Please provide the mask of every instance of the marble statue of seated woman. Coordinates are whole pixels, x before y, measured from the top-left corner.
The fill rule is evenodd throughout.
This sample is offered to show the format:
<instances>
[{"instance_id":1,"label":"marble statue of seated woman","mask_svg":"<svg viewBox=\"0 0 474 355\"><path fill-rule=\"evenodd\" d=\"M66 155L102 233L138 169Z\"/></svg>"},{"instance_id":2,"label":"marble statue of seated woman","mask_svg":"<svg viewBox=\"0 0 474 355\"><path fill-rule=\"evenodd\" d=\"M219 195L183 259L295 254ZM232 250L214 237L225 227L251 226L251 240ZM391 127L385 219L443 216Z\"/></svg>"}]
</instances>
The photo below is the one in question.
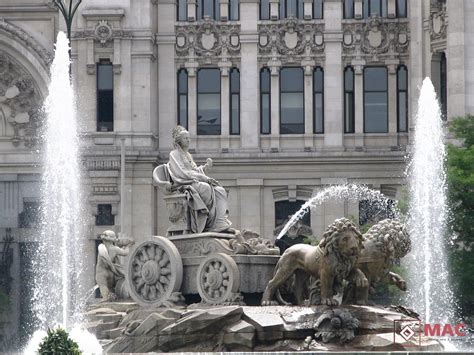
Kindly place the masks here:
<instances>
[{"instance_id":1,"label":"marble statue of seated woman","mask_svg":"<svg viewBox=\"0 0 474 355\"><path fill-rule=\"evenodd\" d=\"M173 189L177 188L185 193L187 198L190 214L191 230L195 233L199 233L208 231L215 232L231 232L231 223L228 219L228 213L227 192L216 180L206 175L206 170L212 166L212 159L208 158L206 164L202 166L197 166L188 150L190 141L190 136L188 131L182 126L177 126L173 131L173 142L174 150L170 151L168 166L168 171L172 181Z\"/></svg>"}]
</instances>

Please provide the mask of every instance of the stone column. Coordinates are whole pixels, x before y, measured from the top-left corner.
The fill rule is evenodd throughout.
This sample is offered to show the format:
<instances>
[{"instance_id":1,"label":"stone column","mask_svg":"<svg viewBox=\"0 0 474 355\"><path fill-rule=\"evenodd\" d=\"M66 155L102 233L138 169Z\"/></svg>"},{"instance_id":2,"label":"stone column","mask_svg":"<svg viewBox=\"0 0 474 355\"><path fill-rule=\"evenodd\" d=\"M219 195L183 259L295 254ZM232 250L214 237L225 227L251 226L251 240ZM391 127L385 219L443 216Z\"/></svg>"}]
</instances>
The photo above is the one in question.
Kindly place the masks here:
<instances>
[{"instance_id":1,"label":"stone column","mask_svg":"<svg viewBox=\"0 0 474 355\"><path fill-rule=\"evenodd\" d=\"M279 0L269 0L270 2L270 19L273 20L277 20L279 17Z\"/></svg>"},{"instance_id":2,"label":"stone column","mask_svg":"<svg viewBox=\"0 0 474 355\"><path fill-rule=\"evenodd\" d=\"M260 147L259 138L259 114L257 102L259 95L259 88L258 83L259 71L257 58L258 56L258 32L257 25L259 13L259 7L258 0L248 0L244 1L240 1L240 11L241 33L240 37L241 45L240 87L240 135L241 149L248 150L256 150Z\"/></svg>"},{"instance_id":3,"label":"stone column","mask_svg":"<svg viewBox=\"0 0 474 355\"><path fill-rule=\"evenodd\" d=\"M364 146L364 112L363 89L363 65L359 64L354 66L354 99L355 113L354 111L355 119L355 125L354 129L355 135L355 148L361 150Z\"/></svg>"},{"instance_id":4,"label":"stone column","mask_svg":"<svg viewBox=\"0 0 474 355\"><path fill-rule=\"evenodd\" d=\"M229 126L230 122L229 107L230 92L229 79L229 68L232 64L228 62L223 63L218 63L221 71L221 137L220 135L221 149L223 151L228 151L229 147Z\"/></svg>"},{"instance_id":5,"label":"stone column","mask_svg":"<svg viewBox=\"0 0 474 355\"><path fill-rule=\"evenodd\" d=\"M196 0L187 0L187 11L188 21L191 22L195 21L197 17L196 10L197 12L197 7Z\"/></svg>"},{"instance_id":6,"label":"stone column","mask_svg":"<svg viewBox=\"0 0 474 355\"><path fill-rule=\"evenodd\" d=\"M396 136L397 130L397 69L398 59L395 63L387 63L388 73L388 131L390 134L390 146L397 146L397 141L392 138Z\"/></svg>"},{"instance_id":7,"label":"stone column","mask_svg":"<svg viewBox=\"0 0 474 355\"><path fill-rule=\"evenodd\" d=\"M305 124L304 143L304 147L305 151L311 151L313 147L313 132L314 134L313 126L314 122L313 117L313 74L314 62L301 64L304 65L304 120Z\"/></svg>"},{"instance_id":8,"label":"stone column","mask_svg":"<svg viewBox=\"0 0 474 355\"><path fill-rule=\"evenodd\" d=\"M338 0L326 0L324 5L325 31L324 37L325 43L325 53L326 57L324 81L325 95L324 117L326 118L325 124L324 145L325 149L341 149L343 145L343 134L344 130L343 123L343 93L341 85L343 81L342 48L342 42L343 36L341 24L342 14L342 2Z\"/></svg>"},{"instance_id":9,"label":"stone column","mask_svg":"<svg viewBox=\"0 0 474 355\"><path fill-rule=\"evenodd\" d=\"M279 143L280 133L280 105L279 98L280 100L279 89L279 66L275 65L271 67L271 106L270 110L271 114L271 150L274 151L278 151L280 147Z\"/></svg>"},{"instance_id":10,"label":"stone column","mask_svg":"<svg viewBox=\"0 0 474 355\"><path fill-rule=\"evenodd\" d=\"M193 139L191 139L190 148L195 150L197 145L196 139L197 137L197 74L197 63L190 63L195 65L191 67L187 65L188 75L188 130L190 134Z\"/></svg>"}]
</instances>

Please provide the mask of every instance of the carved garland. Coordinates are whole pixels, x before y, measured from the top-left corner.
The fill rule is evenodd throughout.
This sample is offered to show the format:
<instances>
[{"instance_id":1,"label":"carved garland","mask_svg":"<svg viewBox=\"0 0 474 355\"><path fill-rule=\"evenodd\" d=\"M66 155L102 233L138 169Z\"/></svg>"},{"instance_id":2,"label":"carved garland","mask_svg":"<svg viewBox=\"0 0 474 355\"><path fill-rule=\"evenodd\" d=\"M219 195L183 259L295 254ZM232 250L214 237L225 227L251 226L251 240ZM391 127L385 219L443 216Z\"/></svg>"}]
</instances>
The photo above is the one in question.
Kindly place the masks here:
<instances>
[{"instance_id":1,"label":"carved garland","mask_svg":"<svg viewBox=\"0 0 474 355\"><path fill-rule=\"evenodd\" d=\"M73 32L71 36L74 39L92 39L98 41L104 47L108 45L113 39L118 38L131 38L133 35L132 31L128 31L120 29L114 29L111 24L104 20L100 20L96 25L94 29L91 29Z\"/></svg>"},{"instance_id":2,"label":"carved garland","mask_svg":"<svg viewBox=\"0 0 474 355\"><path fill-rule=\"evenodd\" d=\"M320 55L324 54L324 24L308 24L293 18L290 18L278 23L265 24L259 25L259 55L262 60L279 60L285 63L292 63Z\"/></svg>"},{"instance_id":3,"label":"carved garland","mask_svg":"<svg viewBox=\"0 0 474 355\"><path fill-rule=\"evenodd\" d=\"M236 25L219 23L209 19L205 19L194 24L176 26L176 43L175 45L177 60L195 60L199 63L204 64L215 64L219 61L225 61L238 58L240 55L240 26Z\"/></svg>"}]
</instances>

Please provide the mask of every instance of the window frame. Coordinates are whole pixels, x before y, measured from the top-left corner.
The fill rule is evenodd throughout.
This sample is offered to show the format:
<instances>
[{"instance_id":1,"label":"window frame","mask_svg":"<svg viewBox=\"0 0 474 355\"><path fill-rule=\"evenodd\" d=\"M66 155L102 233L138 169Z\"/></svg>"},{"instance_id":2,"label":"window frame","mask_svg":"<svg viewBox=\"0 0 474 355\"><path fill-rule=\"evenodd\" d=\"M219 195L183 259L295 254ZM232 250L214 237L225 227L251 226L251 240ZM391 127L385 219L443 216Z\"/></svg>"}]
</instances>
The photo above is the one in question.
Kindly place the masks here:
<instances>
[{"instance_id":1,"label":"window frame","mask_svg":"<svg viewBox=\"0 0 474 355\"><path fill-rule=\"evenodd\" d=\"M239 68L233 66L229 72L229 134L232 135L240 135L240 128L241 108L241 97L240 90L241 92L240 72ZM238 96L238 108L237 106L238 112L237 122L238 124L238 131L233 133L232 129L233 127L232 122L233 116L232 118L233 102L232 100L234 94ZM234 93L232 90L232 72L235 71L238 73L238 77L239 83L238 81L239 88L238 92Z\"/></svg>"},{"instance_id":2,"label":"window frame","mask_svg":"<svg viewBox=\"0 0 474 355\"><path fill-rule=\"evenodd\" d=\"M362 74L363 76L363 130L364 134L384 134L389 132L389 111L388 80L388 67L381 65L374 66L365 66ZM386 75L386 84L385 91L368 91L372 93L386 92L386 105L387 109L386 116L387 121L386 122L386 131L382 132L367 132L366 127L366 112L365 108L366 104L366 88L365 71L374 68L381 68L385 69Z\"/></svg>"},{"instance_id":3,"label":"window frame","mask_svg":"<svg viewBox=\"0 0 474 355\"><path fill-rule=\"evenodd\" d=\"M294 134L305 134L305 107L306 103L305 102L305 92L304 94L305 89L304 80L305 82L304 73L304 68L297 66L287 66L281 68L279 74L279 135ZM282 93L300 93L300 91L288 91L282 92L282 71L286 69L297 69L301 70L302 76L302 90L301 92L303 105L302 108L303 116L303 120L302 124L303 130L302 132L292 133L282 133L282 126L283 128L282 119Z\"/></svg>"},{"instance_id":4,"label":"window frame","mask_svg":"<svg viewBox=\"0 0 474 355\"><path fill-rule=\"evenodd\" d=\"M406 65L402 64L397 67L397 132L402 133L404 133L408 132L408 125L409 121L408 110L408 69ZM406 126L405 130L400 130L400 93L401 93L404 92L405 94L405 126ZM399 73L401 68L404 68L406 75L405 82L406 88L404 89L400 89L399 80Z\"/></svg>"},{"instance_id":5,"label":"window frame","mask_svg":"<svg viewBox=\"0 0 474 355\"><path fill-rule=\"evenodd\" d=\"M108 59L100 59L96 64L96 132L114 132L114 103L115 105L114 98L114 80L113 63ZM100 98L101 92L111 92L111 120L110 124L111 128L109 129L105 126L107 129L106 131L102 130L100 123L104 124L109 122L99 120L101 117L99 108L100 104ZM110 67L111 75L111 85L112 89L107 90L99 89L99 79L100 71L102 66L106 66Z\"/></svg>"},{"instance_id":6,"label":"window frame","mask_svg":"<svg viewBox=\"0 0 474 355\"><path fill-rule=\"evenodd\" d=\"M323 67L319 66L316 66L313 71L313 134L324 134L324 130L325 122L324 117L325 119L324 111L325 107L324 102L324 71ZM321 94L321 99L322 105L321 109L322 115L322 127L321 131L317 132L316 117L316 96L317 94ZM317 92L316 87L316 73L319 69L320 70L322 74L322 90Z\"/></svg>"},{"instance_id":7,"label":"window frame","mask_svg":"<svg viewBox=\"0 0 474 355\"><path fill-rule=\"evenodd\" d=\"M343 79L344 111L343 123L344 125L344 134L351 134L355 133L355 73L354 69L350 64L344 68ZM351 92L351 109L352 115L350 120L352 128L351 130L347 129L346 122L347 111L346 94ZM352 90L346 90L346 72L350 70L352 73Z\"/></svg>"},{"instance_id":8,"label":"window frame","mask_svg":"<svg viewBox=\"0 0 474 355\"><path fill-rule=\"evenodd\" d=\"M197 135L203 136L222 135L222 116L221 111L222 113L222 88L221 90L222 83L221 72L219 68L211 67L202 67L204 68L199 68L196 74L196 125ZM219 115L219 132L215 133L207 134L199 133L199 94L200 96L199 89L199 72L202 70L214 70L218 71L219 85L219 92L206 92L202 94L219 94L219 111L218 109Z\"/></svg>"}]
</instances>

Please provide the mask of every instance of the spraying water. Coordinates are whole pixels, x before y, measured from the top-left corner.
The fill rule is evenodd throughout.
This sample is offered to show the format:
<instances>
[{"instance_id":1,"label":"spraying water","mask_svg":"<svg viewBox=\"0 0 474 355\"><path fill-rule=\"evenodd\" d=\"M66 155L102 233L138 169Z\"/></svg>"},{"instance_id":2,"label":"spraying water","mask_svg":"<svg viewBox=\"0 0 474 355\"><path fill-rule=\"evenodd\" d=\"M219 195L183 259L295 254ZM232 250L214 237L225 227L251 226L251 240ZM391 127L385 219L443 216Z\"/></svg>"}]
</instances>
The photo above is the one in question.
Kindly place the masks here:
<instances>
[{"instance_id":1,"label":"spraying water","mask_svg":"<svg viewBox=\"0 0 474 355\"><path fill-rule=\"evenodd\" d=\"M85 253L84 248L86 240L84 228L86 224L83 215L83 196L80 183L80 156L73 89L69 77L69 42L64 32L58 32L54 60L51 67L51 82L49 88L49 94L43 106L47 117L42 135L44 143L44 169L41 188L42 202L42 213L40 237L33 261L34 278L32 306L35 318L29 328L36 330L25 352L38 350L35 345L48 328L61 327L73 332L74 337L78 338L82 337L90 343L90 333L76 328L81 323L85 292L82 286L81 273L83 266L82 260ZM79 341L80 348L85 349L84 341ZM97 339L95 343L97 351L101 351Z\"/></svg>"},{"instance_id":2,"label":"spraying water","mask_svg":"<svg viewBox=\"0 0 474 355\"><path fill-rule=\"evenodd\" d=\"M426 77L421 89L415 126L413 154L407 171L410 194L410 201L408 225L414 249L407 257L409 270L408 303L423 317L426 322L439 322L446 323L454 319L454 298L450 283L447 264L446 249L448 241L446 237L446 219L447 215L446 192L446 177L444 169L444 161L446 156L442 123L439 105L434 88L430 79Z\"/></svg>"},{"instance_id":3,"label":"spraying water","mask_svg":"<svg viewBox=\"0 0 474 355\"><path fill-rule=\"evenodd\" d=\"M395 202L389 199L380 192L361 185L351 184L346 185L334 185L323 189L302 205L302 206L290 219L278 235L277 239L283 237L291 227L307 213L310 209L322 205L324 202L337 200L341 201L348 200L360 201L361 200L367 200L373 209L379 211L383 211L387 213L393 218L399 217L399 213Z\"/></svg>"}]
</instances>

